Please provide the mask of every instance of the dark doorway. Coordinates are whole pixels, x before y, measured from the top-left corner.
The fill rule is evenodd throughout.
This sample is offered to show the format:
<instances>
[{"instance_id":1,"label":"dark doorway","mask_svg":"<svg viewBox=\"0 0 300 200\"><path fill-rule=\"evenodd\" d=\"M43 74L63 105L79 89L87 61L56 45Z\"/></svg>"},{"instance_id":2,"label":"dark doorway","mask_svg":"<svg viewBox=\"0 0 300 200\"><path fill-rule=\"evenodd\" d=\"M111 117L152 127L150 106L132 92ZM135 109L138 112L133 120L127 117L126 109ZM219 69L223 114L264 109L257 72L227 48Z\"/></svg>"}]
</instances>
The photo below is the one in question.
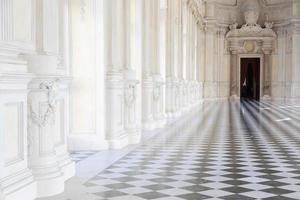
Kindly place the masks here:
<instances>
[{"instance_id":1,"label":"dark doorway","mask_svg":"<svg viewBox=\"0 0 300 200\"><path fill-rule=\"evenodd\" d=\"M240 84L241 92L240 90L241 98L242 99L250 99L259 101L260 97L260 58L242 58L241 61L241 75Z\"/></svg>"}]
</instances>

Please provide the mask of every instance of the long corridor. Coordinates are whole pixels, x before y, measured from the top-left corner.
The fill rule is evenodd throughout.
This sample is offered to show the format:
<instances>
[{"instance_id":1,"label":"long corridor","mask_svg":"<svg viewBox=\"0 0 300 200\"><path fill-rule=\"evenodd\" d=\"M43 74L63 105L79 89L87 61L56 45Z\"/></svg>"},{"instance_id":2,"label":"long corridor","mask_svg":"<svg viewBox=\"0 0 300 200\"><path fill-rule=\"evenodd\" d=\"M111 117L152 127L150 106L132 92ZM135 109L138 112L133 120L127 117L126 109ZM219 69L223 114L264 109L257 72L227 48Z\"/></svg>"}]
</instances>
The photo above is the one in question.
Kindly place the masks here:
<instances>
[{"instance_id":1,"label":"long corridor","mask_svg":"<svg viewBox=\"0 0 300 200\"><path fill-rule=\"evenodd\" d=\"M170 127L173 131L157 135L125 156L84 184L90 199L138 200L149 199L171 200L184 199L191 200L212 199L237 200L266 199L300 199L300 105L293 103L256 102L248 101L224 101L219 103L213 102L204 103L201 111L197 113L194 117L181 127Z\"/></svg>"}]
</instances>

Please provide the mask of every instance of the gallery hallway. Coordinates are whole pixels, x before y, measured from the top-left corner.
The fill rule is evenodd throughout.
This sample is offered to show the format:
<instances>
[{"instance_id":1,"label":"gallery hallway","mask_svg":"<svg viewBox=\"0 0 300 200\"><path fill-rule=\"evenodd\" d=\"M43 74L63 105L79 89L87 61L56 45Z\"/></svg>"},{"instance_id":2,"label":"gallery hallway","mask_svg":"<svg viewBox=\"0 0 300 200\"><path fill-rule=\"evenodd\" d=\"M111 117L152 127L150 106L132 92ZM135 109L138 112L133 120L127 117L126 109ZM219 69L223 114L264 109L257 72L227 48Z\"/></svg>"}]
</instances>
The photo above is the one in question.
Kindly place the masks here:
<instances>
[{"instance_id":1,"label":"gallery hallway","mask_svg":"<svg viewBox=\"0 0 300 200\"><path fill-rule=\"evenodd\" d=\"M264 102L244 101L223 101L221 102L207 102L202 105L200 112L194 113L192 118L186 121L184 125L180 123L167 128L164 132L158 134L151 139L138 146L126 155L98 174L84 183L84 187L80 187L81 192L72 190L79 189L71 185L72 181L68 183L67 190L75 196L65 194L55 198L58 199L109 199L135 200L150 199L177 200L182 199L194 200L209 199L247 200L254 199L300 199L300 105L295 103ZM80 162L94 162L93 165L97 165L97 161L90 160Z\"/></svg>"}]
</instances>

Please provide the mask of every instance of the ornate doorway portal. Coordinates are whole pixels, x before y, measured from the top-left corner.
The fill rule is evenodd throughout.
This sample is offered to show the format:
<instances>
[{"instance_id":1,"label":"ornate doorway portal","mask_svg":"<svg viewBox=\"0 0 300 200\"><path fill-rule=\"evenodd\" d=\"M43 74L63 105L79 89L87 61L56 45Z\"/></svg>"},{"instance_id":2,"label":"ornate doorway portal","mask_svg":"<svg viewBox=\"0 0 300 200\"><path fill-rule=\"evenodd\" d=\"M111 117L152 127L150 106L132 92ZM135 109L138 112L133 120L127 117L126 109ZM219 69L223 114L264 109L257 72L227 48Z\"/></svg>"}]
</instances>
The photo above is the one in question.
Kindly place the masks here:
<instances>
[{"instance_id":1,"label":"ornate doorway portal","mask_svg":"<svg viewBox=\"0 0 300 200\"><path fill-rule=\"evenodd\" d=\"M259 101L260 99L260 58L241 58L240 82L240 93L241 99L250 99Z\"/></svg>"},{"instance_id":2,"label":"ornate doorway portal","mask_svg":"<svg viewBox=\"0 0 300 200\"><path fill-rule=\"evenodd\" d=\"M272 54L275 49L275 44L277 37L276 33L272 29L274 24L267 19L263 26L257 24L260 14L259 4L256 7L255 1L249 0L244 2L243 7L243 11L246 23L241 26L237 23L235 23L229 26L230 30L226 35L228 49L231 55L230 58L231 62L230 75L230 94L232 98L240 98L246 97L258 100L261 98L266 99L271 99L272 84ZM242 74L239 73L239 67L240 65ZM261 58L248 58L253 56ZM244 82L248 86L243 87ZM240 61L239 58L243 58ZM247 81L247 76L249 76Z\"/></svg>"}]
</instances>

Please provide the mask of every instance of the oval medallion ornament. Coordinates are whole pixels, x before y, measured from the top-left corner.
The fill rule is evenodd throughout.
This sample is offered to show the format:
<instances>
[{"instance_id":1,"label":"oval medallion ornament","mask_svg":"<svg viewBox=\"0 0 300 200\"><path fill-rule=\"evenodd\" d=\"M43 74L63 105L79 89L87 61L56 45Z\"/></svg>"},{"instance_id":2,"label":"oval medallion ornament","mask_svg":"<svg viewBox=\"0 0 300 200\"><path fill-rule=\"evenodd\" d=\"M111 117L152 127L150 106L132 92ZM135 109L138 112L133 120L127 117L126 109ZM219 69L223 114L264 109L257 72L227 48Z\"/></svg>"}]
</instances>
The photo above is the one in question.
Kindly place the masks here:
<instances>
[{"instance_id":1,"label":"oval medallion ornament","mask_svg":"<svg viewBox=\"0 0 300 200\"><path fill-rule=\"evenodd\" d=\"M253 41L247 41L244 43L244 47L247 52L253 52L255 49L255 45Z\"/></svg>"}]
</instances>

